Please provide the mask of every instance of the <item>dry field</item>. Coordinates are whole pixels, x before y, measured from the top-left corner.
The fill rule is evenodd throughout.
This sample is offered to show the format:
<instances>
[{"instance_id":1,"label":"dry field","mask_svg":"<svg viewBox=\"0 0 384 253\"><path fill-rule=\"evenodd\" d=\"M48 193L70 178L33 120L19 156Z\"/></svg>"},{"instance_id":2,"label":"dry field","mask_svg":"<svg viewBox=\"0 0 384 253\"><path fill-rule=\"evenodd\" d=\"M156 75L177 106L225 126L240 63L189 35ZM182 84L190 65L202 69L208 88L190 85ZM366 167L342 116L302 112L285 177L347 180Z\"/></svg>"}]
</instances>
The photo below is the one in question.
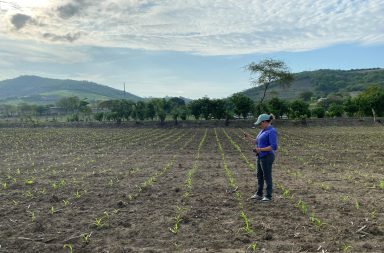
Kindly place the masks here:
<instances>
[{"instance_id":1,"label":"dry field","mask_svg":"<svg viewBox=\"0 0 384 253\"><path fill-rule=\"evenodd\" d=\"M274 198L272 203L255 202L249 199L256 187L255 162L251 144L242 138L242 130L255 134L258 130L233 128L147 129L134 128L122 129L0 129L0 252L384 252L384 127L337 127L279 128L279 149L273 170L274 186Z\"/></svg>"}]
</instances>

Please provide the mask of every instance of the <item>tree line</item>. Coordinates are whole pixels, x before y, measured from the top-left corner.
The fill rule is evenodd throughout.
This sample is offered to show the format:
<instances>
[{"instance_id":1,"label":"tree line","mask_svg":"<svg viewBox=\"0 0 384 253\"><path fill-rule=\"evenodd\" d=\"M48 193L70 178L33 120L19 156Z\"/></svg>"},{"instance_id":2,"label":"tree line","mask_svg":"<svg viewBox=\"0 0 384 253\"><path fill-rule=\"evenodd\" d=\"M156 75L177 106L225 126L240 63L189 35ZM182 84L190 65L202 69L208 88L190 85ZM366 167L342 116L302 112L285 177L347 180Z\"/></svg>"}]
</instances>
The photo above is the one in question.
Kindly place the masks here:
<instances>
[{"instance_id":1,"label":"tree line","mask_svg":"<svg viewBox=\"0 0 384 253\"><path fill-rule=\"evenodd\" d=\"M358 116L368 116L379 117L384 116L384 89L373 85L355 97L344 97L339 94L330 95L326 98L310 103L304 93L301 99L290 101L285 100L275 97L261 104L253 100L241 93L237 93L227 98L219 99L211 99L207 97L200 98L187 103L182 98L174 97L168 99L164 98L157 98L136 102L124 99L103 101L95 105L90 105L86 99L80 99L77 97L65 97L56 102L56 107L63 111L69 121L78 121L86 116L98 121L114 121L118 123L132 120L137 122L147 120L159 120L161 124L166 120L173 120L177 125L180 120L194 119L198 120L202 119L207 120L215 119L228 121L232 119L245 119L256 116L261 112L274 114L278 118L299 119L313 117L321 118L325 117ZM0 111L3 116L40 116L47 115L51 106L39 105L29 105L24 103L16 106L6 105L0 105Z\"/></svg>"}]
</instances>

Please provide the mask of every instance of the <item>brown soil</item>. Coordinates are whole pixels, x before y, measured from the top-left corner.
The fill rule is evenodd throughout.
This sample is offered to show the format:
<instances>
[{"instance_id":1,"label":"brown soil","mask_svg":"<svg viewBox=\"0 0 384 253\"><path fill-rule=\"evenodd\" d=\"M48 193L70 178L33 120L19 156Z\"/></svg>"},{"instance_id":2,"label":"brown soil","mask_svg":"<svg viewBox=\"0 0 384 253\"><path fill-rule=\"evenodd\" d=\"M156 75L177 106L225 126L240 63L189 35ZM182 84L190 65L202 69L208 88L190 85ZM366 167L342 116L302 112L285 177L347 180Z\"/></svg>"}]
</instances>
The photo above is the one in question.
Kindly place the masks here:
<instances>
[{"instance_id":1,"label":"brown soil","mask_svg":"<svg viewBox=\"0 0 384 253\"><path fill-rule=\"evenodd\" d=\"M279 149L273 169L274 187L274 200L270 203L260 203L249 199L256 187L256 178L253 170L255 161L251 144L242 138L242 130L256 135L257 129L224 128L156 129L146 128L108 129L74 128L52 129L0 129L0 252L70 252L70 247L76 252L253 252L253 244L258 252L384 252L384 219L383 215L384 171L384 132L382 126L372 127L283 127L277 128L279 135ZM252 231L245 233L241 211L248 217ZM178 213L181 219L177 233L170 232L175 225ZM223 157L216 138L216 133L223 151ZM233 180L235 187L230 186L229 177ZM304 213L300 207L308 207Z\"/></svg>"}]
</instances>

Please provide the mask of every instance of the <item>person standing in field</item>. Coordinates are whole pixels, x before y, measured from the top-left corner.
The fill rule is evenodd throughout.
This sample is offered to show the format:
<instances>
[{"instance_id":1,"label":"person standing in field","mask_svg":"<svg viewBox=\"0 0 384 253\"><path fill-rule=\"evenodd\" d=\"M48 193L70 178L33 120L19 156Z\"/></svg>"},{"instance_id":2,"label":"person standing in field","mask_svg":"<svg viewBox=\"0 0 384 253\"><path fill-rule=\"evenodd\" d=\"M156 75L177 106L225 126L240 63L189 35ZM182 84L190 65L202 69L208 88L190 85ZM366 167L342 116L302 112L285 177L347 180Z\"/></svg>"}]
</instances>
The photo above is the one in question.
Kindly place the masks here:
<instances>
[{"instance_id":1,"label":"person standing in field","mask_svg":"<svg viewBox=\"0 0 384 253\"><path fill-rule=\"evenodd\" d=\"M261 129L257 136L253 141L252 137L248 134L244 132L244 138L252 140L255 144L255 148L252 150L256 153L257 159L257 177L258 181L257 192L250 199L260 200L263 202L268 202L272 200L272 166L275 159L275 152L277 149L277 133L276 128L272 127L271 122L275 116L266 114L260 114L257 120L254 124L260 127ZM266 185L266 194L267 195L263 196L264 181Z\"/></svg>"}]
</instances>

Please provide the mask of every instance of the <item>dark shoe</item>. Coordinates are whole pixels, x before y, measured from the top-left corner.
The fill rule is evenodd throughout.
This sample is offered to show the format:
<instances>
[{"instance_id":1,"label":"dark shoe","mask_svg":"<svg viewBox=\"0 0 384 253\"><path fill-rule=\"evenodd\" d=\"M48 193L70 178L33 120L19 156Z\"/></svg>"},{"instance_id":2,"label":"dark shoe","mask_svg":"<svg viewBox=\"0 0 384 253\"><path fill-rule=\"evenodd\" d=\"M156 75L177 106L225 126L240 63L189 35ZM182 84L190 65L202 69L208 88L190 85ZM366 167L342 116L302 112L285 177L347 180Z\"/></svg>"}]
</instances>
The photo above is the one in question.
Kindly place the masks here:
<instances>
[{"instance_id":1,"label":"dark shoe","mask_svg":"<svg viewBox=\"0 0 384 253\"><path fill-rule=\"evenodd\" d=\"M260 200L263 202L270 202L271 200L271 198L265 197L264 197Z\"/></svg>"},{"instance_id":2,"label":"dark shoe","mask_svg":"<svg viewBox=\"0 0 384 253\"><path fill-rule=\"evenodd\" d=\"M251 199L257 200L261 200L264 198L262 196L255 194L252 196L251 195Z\"/></svg>"}]
</instances>

